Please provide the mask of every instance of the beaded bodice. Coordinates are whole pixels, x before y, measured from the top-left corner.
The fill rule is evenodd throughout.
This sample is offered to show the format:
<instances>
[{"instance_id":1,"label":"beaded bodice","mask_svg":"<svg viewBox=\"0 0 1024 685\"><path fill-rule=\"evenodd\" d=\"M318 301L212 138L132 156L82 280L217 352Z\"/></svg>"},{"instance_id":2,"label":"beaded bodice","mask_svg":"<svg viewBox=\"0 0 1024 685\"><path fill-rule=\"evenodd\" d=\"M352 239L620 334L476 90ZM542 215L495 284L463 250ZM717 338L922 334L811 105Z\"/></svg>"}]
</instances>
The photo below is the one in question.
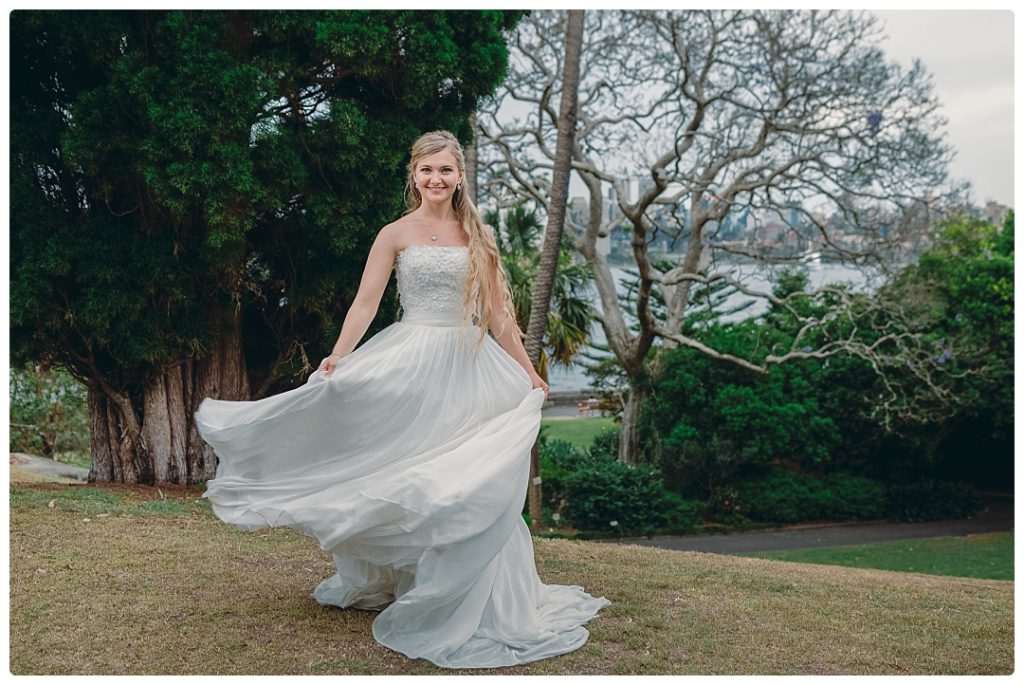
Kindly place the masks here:
<instances>
[{"instance_id":1,"label":"beaded bodice","mask_svg":"<svg viewBox=\"0 0 1024 685\"><path fill-rule=\"evenodd\" d=\"M412 245L398 253L395 268L400 299L403 310L402 321L409 323L424 323L438 325L459 325L463 322L461 312L465 280L468 274L468 247L461 246Z\"/></svg>"}]
</instances>

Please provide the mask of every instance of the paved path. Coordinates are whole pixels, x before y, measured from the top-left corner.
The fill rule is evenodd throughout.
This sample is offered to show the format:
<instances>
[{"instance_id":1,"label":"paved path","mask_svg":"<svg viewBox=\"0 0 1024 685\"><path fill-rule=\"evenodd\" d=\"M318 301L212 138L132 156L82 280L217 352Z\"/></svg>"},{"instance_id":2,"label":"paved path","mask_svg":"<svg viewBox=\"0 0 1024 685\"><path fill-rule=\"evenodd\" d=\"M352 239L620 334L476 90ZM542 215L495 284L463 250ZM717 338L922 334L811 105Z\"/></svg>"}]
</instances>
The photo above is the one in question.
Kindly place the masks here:
<instances>
[{"instance_id":1,"label":"paved path","mask_svg":"<svg viewBox=\"0 0 1024 685\"><path fill-rule=\"evenodd\" d=\"M573 419L582 418L579 413L579 408L575 405L570 406L553 404L542 408L542 418L547 419ZM598 417L599 413L595 413L587 417Z\"/></svg>"},{"instance_id":2,"label":"paved path","mask_svg":"<svg viewBox=\"0 0 1024 685\"><path fill-rule=\"evenodd\" d=\"M616 544L632 544L684 551L695 551L727 554L776 550L855 545L897 540L951 536L963 536L981 533L1013 531L1014 527L1014 510L1012 497L990 497L983 510L970 519L905 523L876 522L822 525L799 525L782 528L752 532L710 535L672 536L597 541Z\"/></svg>"},{"instance_id":3,"label":"paved path","mask_svg":"<svg viewBox=\"0 0 1024 685\"><path fill-rule=\"evenodd\" d=\"M24 453L10 452L10 464L12 468L19 468L40 475L61 478L68 478L81 481L87 481L89 469L63 463L50 459Z\"/></svg>"}]
</instances>

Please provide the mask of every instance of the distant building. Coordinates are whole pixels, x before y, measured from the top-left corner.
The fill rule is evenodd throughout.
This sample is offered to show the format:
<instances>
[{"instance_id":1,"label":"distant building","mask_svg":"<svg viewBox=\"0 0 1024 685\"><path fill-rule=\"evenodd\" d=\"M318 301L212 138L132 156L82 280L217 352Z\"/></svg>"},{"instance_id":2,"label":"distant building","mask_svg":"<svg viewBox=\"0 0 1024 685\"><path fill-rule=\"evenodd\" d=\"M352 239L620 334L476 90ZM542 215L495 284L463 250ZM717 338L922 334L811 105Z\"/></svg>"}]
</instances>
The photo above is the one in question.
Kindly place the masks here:
<instances>
[{"instance_id":1,"label":"distant building","mask_svg":"<svg viewBox=\"0 0 1024 685\"><path fill-rule=\"evenodd\" d=\"M1001 227L1010 209L1008 206L992 201L987 201L983 210L982 214L985 219L993 225Z\"/></svg>"},{"instance_id":2,"label":"distant building","mask_svg":"<svg viewBox=\"0 0 1024 685\"><path fill-rule=\"evenodd\" d=\"M573 196L568 205L567 210L573 222L584 227L588 226L590 219L590 204L586 197L579 196ZM604 237L598 237L595 245L598 253L606 257L612 249L612 243L609 236ZM605 202L604 211L603 224L608 222L610 202L615 202L611 199Z\"/></svg>"}]
</instances>

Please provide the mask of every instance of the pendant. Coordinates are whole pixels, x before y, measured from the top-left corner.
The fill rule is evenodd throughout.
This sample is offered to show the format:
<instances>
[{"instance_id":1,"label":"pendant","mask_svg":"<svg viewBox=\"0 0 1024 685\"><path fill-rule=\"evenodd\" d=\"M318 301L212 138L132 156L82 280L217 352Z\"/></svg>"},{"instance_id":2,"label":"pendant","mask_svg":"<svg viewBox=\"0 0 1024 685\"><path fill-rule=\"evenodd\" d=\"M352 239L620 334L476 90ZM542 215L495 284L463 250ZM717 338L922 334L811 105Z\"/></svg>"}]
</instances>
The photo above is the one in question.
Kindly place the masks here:
<instances>
[{"instance_id":1,"label":"pendant","mask_svg":"<svg viewBox=\"0 0 1024 685\"><path fill-rule=\"evenodd\" d=\"M433 241L435 241L437 240L437 236L436 235L432 235L431 237Z\"/></svg>"}]
</instances>

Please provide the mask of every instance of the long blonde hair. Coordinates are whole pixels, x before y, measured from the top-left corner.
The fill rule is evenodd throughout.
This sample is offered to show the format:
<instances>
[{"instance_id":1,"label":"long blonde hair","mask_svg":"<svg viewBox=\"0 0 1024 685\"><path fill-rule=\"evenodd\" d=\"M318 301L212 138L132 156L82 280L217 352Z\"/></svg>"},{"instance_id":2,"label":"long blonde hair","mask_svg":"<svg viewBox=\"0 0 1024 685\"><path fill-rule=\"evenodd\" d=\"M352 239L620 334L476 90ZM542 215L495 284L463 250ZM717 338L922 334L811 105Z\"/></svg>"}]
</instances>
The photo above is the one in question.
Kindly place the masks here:
<instances>
[{"instance_id":1,"label":"long blonde hair","mask_svg":"<svg viewBox=\"0 0 1024 685\"><path fill-rule=\"evenodd\" d=\"M525 336L517 322L507 275L503 267L494 234L483 222L475 205L467 196L464 180L461 188L454 191L452 198L452 205L468 243L469 271L465 283L462 310L466 319L473 319L482 331L475 347L481 345L492 320L501 312L493 312L491 306L492 284L491 276L496 274L498 286L503 292L503 308L506 321L511 321L521 339ZM462 146L453 134L445 130L436 130L421 135L412 145L405 190L406 208L404 214L408 214L420 207L423 200L414 180L414 172L420 160L424 157L446 150L452 154L461 174L465 176L465 161ZM504 331L504 321L499 330L499 337Z\"/></svg>"}]
</instances>

